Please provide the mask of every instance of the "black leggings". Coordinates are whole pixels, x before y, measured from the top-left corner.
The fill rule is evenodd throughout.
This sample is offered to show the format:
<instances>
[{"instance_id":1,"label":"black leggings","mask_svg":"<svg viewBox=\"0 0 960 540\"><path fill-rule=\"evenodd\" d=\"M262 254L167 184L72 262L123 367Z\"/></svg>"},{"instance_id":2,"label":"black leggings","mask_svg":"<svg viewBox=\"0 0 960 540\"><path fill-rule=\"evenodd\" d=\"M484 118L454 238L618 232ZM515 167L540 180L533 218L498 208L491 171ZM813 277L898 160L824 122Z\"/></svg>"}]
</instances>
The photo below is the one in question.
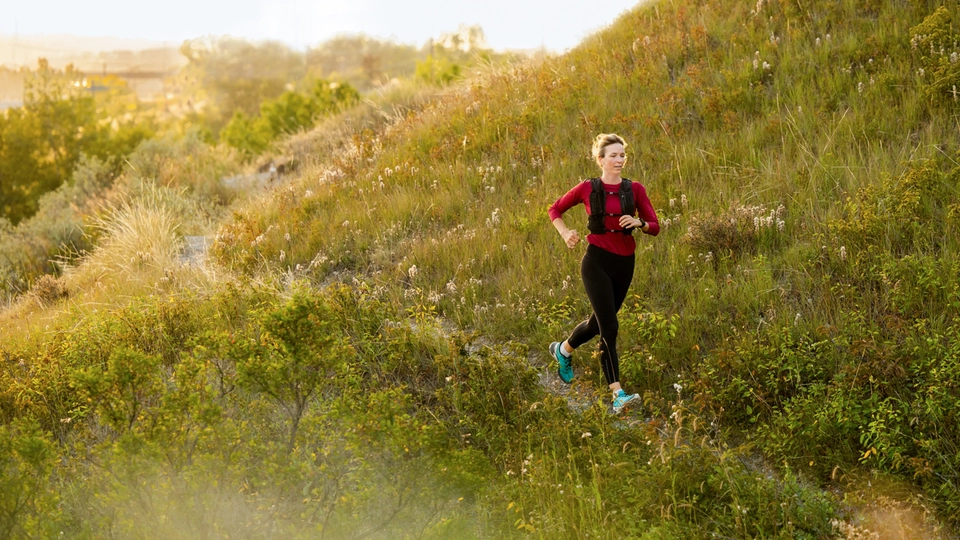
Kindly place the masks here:
<instances>
[{"instance_id":1,"label":"black leggings","mask_svg":"<svg viewBox=\"0 0 960 540\"><path fill-rule=\"evenodd\" d=\"M569 346L576 349L597 335L601 336L599 346L603 373L608 385L619 382L619 361L616 346L619 326L617 314L625 299L633 276L635 260L635 255L624 256L615 254L590 244L581 262L581 275L586 293L593 309L591 316L577 326L567 340Z\"/></svg>"}]
</instances>

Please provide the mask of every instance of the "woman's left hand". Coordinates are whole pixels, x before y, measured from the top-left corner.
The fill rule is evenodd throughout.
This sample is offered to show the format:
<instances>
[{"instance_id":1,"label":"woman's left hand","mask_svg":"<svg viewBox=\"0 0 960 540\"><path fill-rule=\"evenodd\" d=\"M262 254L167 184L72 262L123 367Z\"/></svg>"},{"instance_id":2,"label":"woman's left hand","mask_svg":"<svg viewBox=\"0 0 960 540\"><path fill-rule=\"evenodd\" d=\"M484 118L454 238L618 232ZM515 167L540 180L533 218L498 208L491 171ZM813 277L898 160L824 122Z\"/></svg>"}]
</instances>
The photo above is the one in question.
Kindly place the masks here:
<instances>
[{"instance_id":1,"label":"woman's left hand","mask_svg":"<svg viewBox=\"0 0 960 540\"><path fill-rule=\"evenodd\" d=\"M645 222L642 220L629 215L620 215L619 222L620 226L626 229L641 228L645 225Z\"/></svg>"}]
</instances>

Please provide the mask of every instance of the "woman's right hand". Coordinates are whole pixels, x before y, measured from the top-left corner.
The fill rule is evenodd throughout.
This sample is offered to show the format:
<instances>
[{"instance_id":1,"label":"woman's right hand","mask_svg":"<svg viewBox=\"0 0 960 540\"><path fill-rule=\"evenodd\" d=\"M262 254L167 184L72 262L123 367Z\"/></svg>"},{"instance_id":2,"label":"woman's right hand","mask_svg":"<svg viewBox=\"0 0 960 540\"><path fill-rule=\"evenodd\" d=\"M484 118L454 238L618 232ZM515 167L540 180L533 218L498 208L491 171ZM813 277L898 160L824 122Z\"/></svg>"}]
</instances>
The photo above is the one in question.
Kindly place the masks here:
<instances>
[{"instance_id":1,"label":"woman's right hand","mask_svg":"<svg viewBox=\"0 0 960 540\"><path fill-rule=\"evenodd\" d=\"M568 248L572 249L579 243L580 239L579 235L577 231L572 229L569 229L561 235Z\"/></svg>"}]
</instances>

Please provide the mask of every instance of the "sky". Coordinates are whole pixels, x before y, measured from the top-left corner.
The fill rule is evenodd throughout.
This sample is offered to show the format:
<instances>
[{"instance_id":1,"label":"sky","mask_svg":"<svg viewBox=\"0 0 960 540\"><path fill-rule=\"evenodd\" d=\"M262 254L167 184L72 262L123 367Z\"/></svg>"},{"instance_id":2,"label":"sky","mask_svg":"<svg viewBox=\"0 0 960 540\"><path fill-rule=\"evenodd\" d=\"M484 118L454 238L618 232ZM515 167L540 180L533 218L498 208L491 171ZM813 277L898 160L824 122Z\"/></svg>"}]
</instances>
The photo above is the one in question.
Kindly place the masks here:
<instances>
[{"instance_id":1,"label":"sky","mask_svg":"<svg viewBox=\"0 0 960 540\"><path fill-rule=\"evenodd\" d=\"M341 34L362 34L420 46L432 37L455 30L462 24L482 26L489 46L497 50L545 48L554 52L562 52L577 45L582 39L613 22L620 14L636 5L639 0L605 0L601 2L586 2L582 0L185 0L34 0L28 1L2 0L0 10L0 35L19 36L62 34L99 37L106 36L180 44L183 40L209 35L228 35L256 40L279 40L297 48L305 48Z\"/></svg>"}]
</instances>

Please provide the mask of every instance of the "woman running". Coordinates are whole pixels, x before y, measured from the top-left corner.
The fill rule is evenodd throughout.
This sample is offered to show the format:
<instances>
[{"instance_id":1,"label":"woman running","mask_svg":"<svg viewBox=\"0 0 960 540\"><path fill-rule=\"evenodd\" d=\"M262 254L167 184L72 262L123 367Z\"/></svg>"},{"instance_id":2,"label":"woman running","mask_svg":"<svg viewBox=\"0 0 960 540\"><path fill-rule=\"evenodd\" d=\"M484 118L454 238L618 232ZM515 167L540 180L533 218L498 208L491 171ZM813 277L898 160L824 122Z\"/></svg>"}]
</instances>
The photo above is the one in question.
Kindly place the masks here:
<instances>
[{"instance_id":1,"label":"woman running","mask_svg":"<svg viewBox=\"0 0 960 540\"><path fill-rule=\"evenodd\" d=\"M626 394L621 387L619 376L619 362L616 346L619 325L617 315L626 297L634 272L636 242L632 234L635 229L654 236L660 232L657 217L644 188L640 183L621 178L621 172L626 160L626 142L617 134L599 134L594 141L592 153L602 171L601 178L581 182L556 201L549 209L549 217L569 249L574 248L580 240L579 234L565 225L562 215L576 204L584 203L588 216L588 246L581 263L581 277L593 311L589 318L578 325L563 343L550 343L549 350L558 362L558 374L565 383L571 383L574 377L571 356L573 351L596 336L600 336L599 349L604 377L613 394L612 408L618 414L628 403L639 398L638 394Z\"/></svg>"}]
</instances>

